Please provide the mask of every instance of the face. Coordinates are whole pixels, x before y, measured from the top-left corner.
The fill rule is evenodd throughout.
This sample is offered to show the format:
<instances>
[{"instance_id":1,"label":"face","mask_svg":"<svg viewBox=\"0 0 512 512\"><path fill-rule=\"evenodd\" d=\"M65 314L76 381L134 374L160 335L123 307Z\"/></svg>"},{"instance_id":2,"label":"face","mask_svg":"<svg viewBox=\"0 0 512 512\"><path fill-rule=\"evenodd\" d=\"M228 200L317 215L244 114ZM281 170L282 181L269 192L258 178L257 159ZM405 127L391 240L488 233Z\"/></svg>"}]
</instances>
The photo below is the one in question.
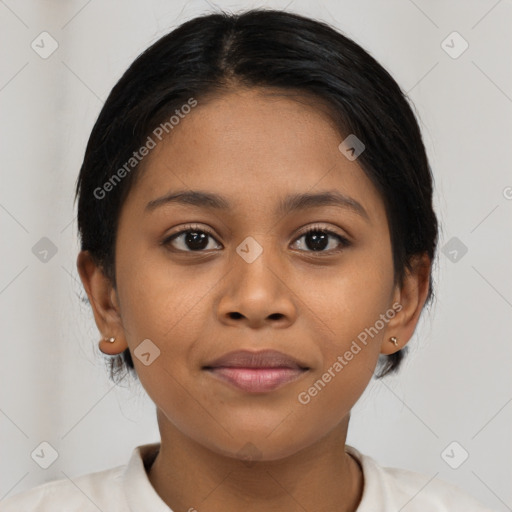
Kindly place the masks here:
<instances>
[{"instance_id":1,"label":"face","mask_svg":"<svg viewBox=\"0 0 512 512\"><path fill-rule=\"evenodd\" d=\"M116 244L116 267L117 289L114 296L123 340L131 351L139 379L156 406L162 421L213 452L235 456L252 445L262 459L273 460L291 455L324 437L345 419L372 377L379 354L393 352L389 337L397 334L401 295L394 282L390 235L383 200L357 162L348 160L337 148L344 138L313 103L255 89L235 91L196 106L146 158L142 175L133 187L121 211ZM253 352L275 349L294 362L270 369L265 359L256 370L220 366L211 369L213 361L238 349ZM162 200L167 195L193 191L217 196L214 201L205 197ZM301 202L289 200L307 194Z\"/></svg>"}]
</instances>

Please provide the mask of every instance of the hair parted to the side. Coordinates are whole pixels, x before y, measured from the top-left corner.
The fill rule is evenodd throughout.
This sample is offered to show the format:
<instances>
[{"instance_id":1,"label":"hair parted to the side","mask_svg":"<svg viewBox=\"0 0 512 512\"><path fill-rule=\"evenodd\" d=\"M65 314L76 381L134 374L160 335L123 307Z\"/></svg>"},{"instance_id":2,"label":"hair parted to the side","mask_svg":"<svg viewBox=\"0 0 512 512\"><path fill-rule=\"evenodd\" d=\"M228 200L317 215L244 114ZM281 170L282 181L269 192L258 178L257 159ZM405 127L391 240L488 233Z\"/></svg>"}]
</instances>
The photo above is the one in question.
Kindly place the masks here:
<instances>
[{"instance_id":1,"label":"hair parted to the side","mask_svg":"<svg viewBox=\"0 0 512 512\"><path fill-rule=\"evenodd\" d=\"M105 198L98 199L95 191L105 183L131 158L134 151L143 145L150 133L192 97L199 102L226 92L235 87L263 87L298 93L329 108L329 115L339 127L340 141L353 132L366 146L357 161L383 198L389 223L396 283L402 283L414 256L426 253L433 262L438 238L438 222L432 205L433 179L419 127L407 98L390 74L371 56L356 43L325 23L284 11L265 9L255 9L237 14L221 12L198 17L186 22L154 43L135 60L111 91L92 130L77 181L75 201L78 197L78 229L81 239L81 249L90 251L95 261L116 286L115 263L115 244L118 219L124 200L142 169L137 166L112 189ZM380 357L378 378L398 370L408 346L392 354ZM112 378L126 367L135 371L130 351L110 359ZM432 272L429 278L428 305L433 297Z\"/></svg>"}]
</instances>

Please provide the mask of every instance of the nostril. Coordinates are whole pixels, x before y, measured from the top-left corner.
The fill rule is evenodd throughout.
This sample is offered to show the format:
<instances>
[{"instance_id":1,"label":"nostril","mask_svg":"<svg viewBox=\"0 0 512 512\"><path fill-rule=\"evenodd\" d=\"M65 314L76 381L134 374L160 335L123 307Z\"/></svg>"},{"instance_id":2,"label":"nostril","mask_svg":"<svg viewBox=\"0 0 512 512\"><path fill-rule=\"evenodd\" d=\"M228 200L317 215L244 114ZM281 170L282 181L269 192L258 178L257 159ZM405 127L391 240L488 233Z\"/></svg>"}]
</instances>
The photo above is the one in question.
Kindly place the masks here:
<instances>
[{"instance_id":1,"label":"nostril","mask_svg":"<svg viewBox=\"0 0 512 512\"><path fill-rule=\"evenodd\" d=\"M243 315L239 314L241 313L235 312L231 312L233 313L229 313L230 318L234 319L238 319L242 317Z\"/></svg>"}]
</instances>

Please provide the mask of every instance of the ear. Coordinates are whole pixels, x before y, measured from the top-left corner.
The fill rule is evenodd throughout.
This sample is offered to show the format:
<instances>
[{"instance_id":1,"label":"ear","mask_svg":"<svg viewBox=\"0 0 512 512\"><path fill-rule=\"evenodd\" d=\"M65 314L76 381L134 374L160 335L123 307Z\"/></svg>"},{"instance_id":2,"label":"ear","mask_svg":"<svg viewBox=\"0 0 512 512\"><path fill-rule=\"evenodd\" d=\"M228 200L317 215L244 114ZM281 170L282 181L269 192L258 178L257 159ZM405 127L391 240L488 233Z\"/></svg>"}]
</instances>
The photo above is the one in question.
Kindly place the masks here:
<instances>
[{"instance_id":1,"label":"ear","mask_svg":"<svg viewBox=\"0 0 512 512\"><path fill-rule=\"evenodd\" d=\"M382 342L381 353L388 355L398 351L406 345L413 335L428 294L430 284L429 281L430 277L431 261L426 253L415 256L411 259L411 269L406 272L403 283L401 287L397 285L393 294L393 309L396 313L394 317L388 322L386 329L386 334ZM390 342L390 337L397 337L398 342L397 346Z\"/></svg>"},{"instance_id":2,"label":"ear","mask_svg":"<svg viewBox=\"0 0 512 512\"><path fill-rule=\"evenodd\" d=\"M97 266L92 257L89 251L81 251L78 256L77 261L77 268L82 282L87 294L92 307L96 324L102 336L99 347L104 354L115 355L124 351L128 346L125 338L116 291L110 279L105 276L101 267ZM103 338L111 338L115 338L115 343L108 342Z\"/></svg>"}]
</instances>

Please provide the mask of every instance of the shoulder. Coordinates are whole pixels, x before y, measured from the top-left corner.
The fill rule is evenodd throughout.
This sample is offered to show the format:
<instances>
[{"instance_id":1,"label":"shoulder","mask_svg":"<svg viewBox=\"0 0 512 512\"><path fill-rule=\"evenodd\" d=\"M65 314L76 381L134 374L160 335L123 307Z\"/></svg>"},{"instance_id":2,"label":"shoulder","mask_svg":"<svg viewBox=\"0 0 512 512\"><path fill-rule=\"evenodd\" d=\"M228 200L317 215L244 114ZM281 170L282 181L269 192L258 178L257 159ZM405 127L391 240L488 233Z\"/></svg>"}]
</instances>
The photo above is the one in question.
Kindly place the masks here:
<instances>
[{"instance_id":1,"label":"shoulder","mask_svg":"<svg viewBox=\"0 0 512 512\"><path fill-rule=\"evenodd\" d=\"M124 500L121 483L125 465L110 469L83 475L73 478L56 480L39 485L31 489L5 499L0 502L0 512L76 512L98 512L98 510L108 510L112 512L127 510L123 505Z\"/></svg>"},{"instance_id":2,"label":"shoulder","mask_svg":"<svg viewBox=\"0 0 512 512\"><path fill-rule=\"evenodd\" d=\"M474 512L491 512L491 510L478 501L474 497L455 485L440 479L435 476L430 476L413 471L395 468L382 468L386 480L399 502L409 503L407 510L414 511L433 510L445 512L466 512L470 510Z\"/></svg>"},{"instance_id":3,"label":"shoulder","mask_svg":"<svg viewBox=\"0 0 512 512\"><path fill-rule=\"evenodd\" d=\"M61 479L42 484L31 489L0 501L0 512L98 512L98 510L107 512L126 512L130 510L151 510L155 512L169 512L170 510L161 499L151 485L146 473L146 466L149 466L159 450L159 442L135 447L127 464L108 469L71 478Z\"/></svg>"},{"instance_id":4,"label":"shoulder","mask_svg":"<svg viewBox=\"0 0 512 512\"><path fill-rule=\"evenodd\" d=\"M381 466L371 457L363 454L353 447L347 445L346 450L358 460L363 468L364 482L363 496L356 512L367 512L375 510L376 505L382 511L400 510L405 507L408 512L423 512L427 510L441 512L492 512L491 508L487 508L473 497L458 487L442 480L433 475L427 475L410 470Z\"/></svg>"}]
</instances>

